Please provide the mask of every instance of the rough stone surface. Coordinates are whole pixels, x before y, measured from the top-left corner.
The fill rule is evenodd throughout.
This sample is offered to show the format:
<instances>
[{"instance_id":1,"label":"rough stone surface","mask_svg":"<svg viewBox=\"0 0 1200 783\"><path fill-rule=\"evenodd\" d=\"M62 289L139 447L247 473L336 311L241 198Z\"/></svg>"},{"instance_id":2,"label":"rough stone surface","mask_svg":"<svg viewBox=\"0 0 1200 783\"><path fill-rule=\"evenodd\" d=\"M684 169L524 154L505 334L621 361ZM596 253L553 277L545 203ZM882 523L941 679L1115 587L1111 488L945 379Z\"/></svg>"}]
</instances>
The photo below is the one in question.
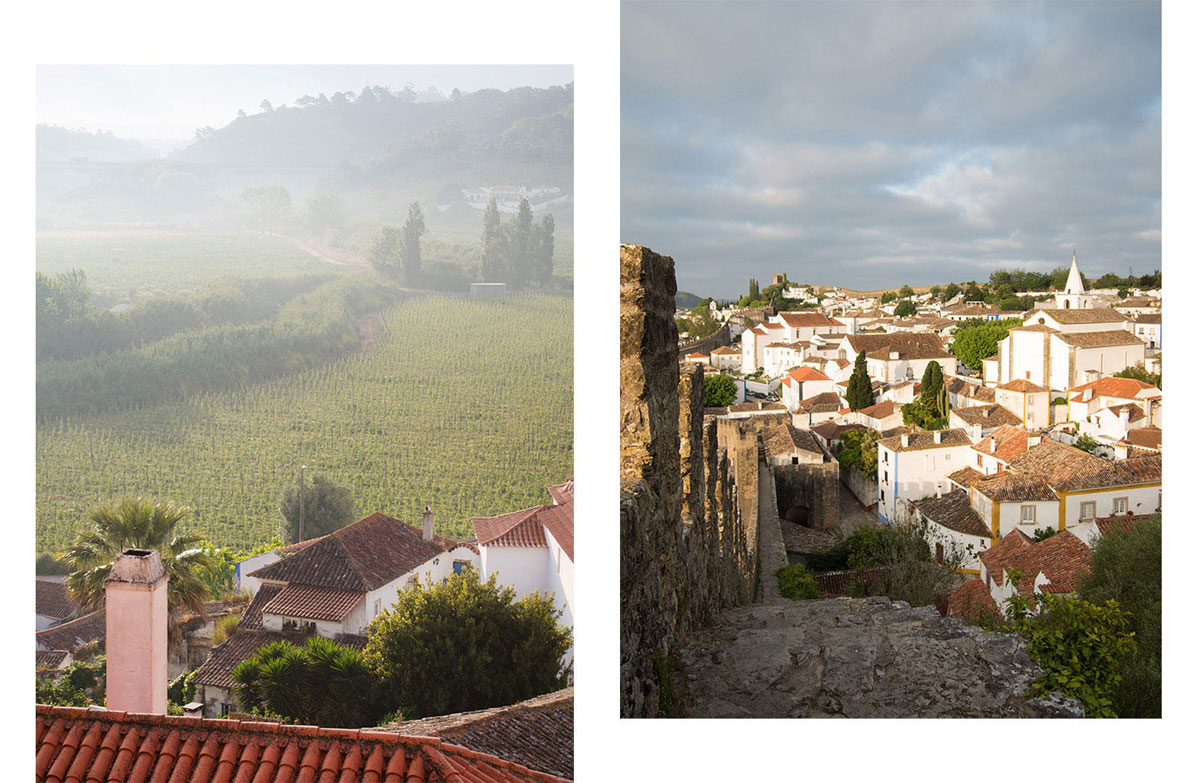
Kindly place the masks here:
<instances>
[{"instance_id":1,"label":"rough stone surface","mask_svg":"<svg viewBox=\"0 0 1200 783\"><path fill-rule=\"evenodd\" d=\"M730 473L729 453L719 444L715 427L704 425L702 402L702 372L699 367L680 369L676 359L677 335L673 319L675 282L672 260L641 247L621 246L621 602L621 716L655 716L676 710L674 661L687 629L712 620L720 609L749 600L753 574L753 561Z\"/></svg>"},{"instance_id":2,"label":"rough stone surface","mask_svg":"<svg viewBox=\"0 0 1200 783\"><path fill-rule=\"evenodd\" d=\"M1067 700L1023 700L1022 695L1040 672L1019 636L985 631L953 619L943 619L933 607L915 608L884 598L818 600L744 606L724 611L715 626L693 633L680 655L689 717L1051 717L1079 715L1078 705Z\"/></svg>"},{"instance_id":3,"label":"rough stone surface","mask_svg":"<svg viewBox=\"0 0 1200 783\"><path fill-rule=\"evenodd\" d=\"M787 511L803 507L806 526L819 530L834 529L838 527L841 484L839 480L840 465L835 461L830 462L772 466L777 492L777 506L783 516L787 517Z\"/></svg>"}]
</instances>

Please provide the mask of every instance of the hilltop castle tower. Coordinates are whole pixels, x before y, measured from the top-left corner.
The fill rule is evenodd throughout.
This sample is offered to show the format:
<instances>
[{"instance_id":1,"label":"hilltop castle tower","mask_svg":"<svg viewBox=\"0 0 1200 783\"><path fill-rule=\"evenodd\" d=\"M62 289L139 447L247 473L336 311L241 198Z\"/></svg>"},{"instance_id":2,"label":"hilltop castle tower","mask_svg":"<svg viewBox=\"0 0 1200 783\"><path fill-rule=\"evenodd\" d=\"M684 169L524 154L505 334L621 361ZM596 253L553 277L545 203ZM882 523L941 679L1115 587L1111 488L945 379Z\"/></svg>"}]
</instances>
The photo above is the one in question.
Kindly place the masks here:
<instances>
[{"instance_id":1,"label":"hilltop castle tower","mask_svg":"<svg viewBox=\"0 0 1200 783\"><path fill-rule=\"evenodd\" d=\"M1078 266L1076 254L1073 253L1072 262L1065 288L1062 292L1055 293L1055 301L1058 309L1082 309L1094 307L1094 299L1086 294L1081 273Z\"/></svg>"}]
</instances>

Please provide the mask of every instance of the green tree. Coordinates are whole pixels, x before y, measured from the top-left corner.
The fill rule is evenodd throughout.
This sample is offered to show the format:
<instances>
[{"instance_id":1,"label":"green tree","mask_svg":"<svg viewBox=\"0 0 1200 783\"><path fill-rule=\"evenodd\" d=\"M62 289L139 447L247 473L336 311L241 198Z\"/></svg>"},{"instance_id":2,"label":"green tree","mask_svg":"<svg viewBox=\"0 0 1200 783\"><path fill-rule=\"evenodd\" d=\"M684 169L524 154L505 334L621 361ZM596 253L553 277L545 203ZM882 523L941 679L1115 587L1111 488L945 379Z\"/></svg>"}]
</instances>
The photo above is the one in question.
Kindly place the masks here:
<instances>
[{"instance_id":1,"label":"green tree","mask_svg":"<svg viewBox=\"0 0 1200 783\"><path fill-rule=\"evenodd\" d=\"M291 196L281 185L261 185L259 186L246 186L241 193L243 199L261 220L263 233L272 233L275 218L291 205Z\"/></svg>"},{"instance_id":2,"label":"green tree","mask_svg":"<svg viewBox=\"0 0 1200 783\"><path fill-rule=\"evenodd\" d=\"M889 291L883 293L880 298L881 304L885 304L889 303L897 298L896 293Z\"/></svg>"},{"instance_id":3,"label":"green tree","mask_svg":"<svg viewBox=\"0 0 1200 783\"><path fill-rule=\"evenodd\" d=\"M541 285L548 286L553 280L554 232L555 228L553 214L546 213L538 224L537 229L536 254L536 278Z\"/></svg>"},{"instance_id":4,"label":"green tree","mask_svg":"<svg viewBox=\"0 0 1200 783\"><path fill-rule=\"evenodd\" d=\"M956 330L950 351L966 366L977 371L982 370L982 360L996 354L999 342L1007 336L1009 329L1021 325L1021 320L1016 318L999 321L986 321L979 319L972 319L961 323Z\"/></svg>"},{"instance_id":5,"label":"green tree","mask_svg":"<svg viewBox=\"0 0 1200 783\"><path fill-rule=\"evenodd\" d=\"M907 299L898 303L894 311L894 315L897 317L904 317L916 315L917 311L917 307L915 303Z\"/></svg>"},{"instance_id":6,"label":"green tree","mask_svg":"<svg viewBox=\"0 0 1200 783\"><path fill-rule=\"evenodd\" d=\"M957 284L951 283L944 289L942 296L942 301L948 301L956 296L961 290Z\"/></svg>"},{"instance_id":7,"label":"green tree","mask_svg":"<svg viewBox=\"0 0 1200 783\"><path fill-rule=\"evenodd\" d=\"M1115 529L1103 536L1092 551L1089 572L1080 586L1079 597L1100 606L1114 599L1129 615L1130 627L1137 642L1137 654L1119 667L1120 681L1112 697L1115 711L1119 717L1161 717L1162 561L1161 516L1132 524L1127 530Z\"/></svg>"},{"instance_id":8,"label":"green tree","mask_svg":"<svg viewBox=\"0 0 1200 783\"><path fill-rule=\"evenodd\" d=\"M400 706L406 718L453 713L515 703L565 686L568 673L560 661L571 645L571 632L557 622L562 612L554 608L553 598L535 592L517 601L514 589L497 585L495 573L482 583L473 569L467 568L440 584L412 584L399 591L396 603L370 623L365 658L379 680L384 701Z\"/></svg>"},{"instance_id":9,"label":"green tree","mask_svg":"<svg viewBox=\"0 0 1200 783\"><path fill-rule=\"evenodd\" d=\"M420 238L425 233L426 229L419 203L415 201L409 207L408 217L403 227L399 242L399 254L402 279L407 285L412 286L418 285L422 279L422 268Z\"/></svg>"},{"instance_id":10,"label":"green tree","mask_svg":"<svg viewBox=\"0 0 1200 783\"><path fill-rule=\"evenodd\" d=\"M948 393L945 386L943 370L939 362L929 361L922 377L921 401L928 410L940 417L945 418L948 414Z\"/></svg>"},{"instance_id":11,"label":"green tree","mask_svg":"<svg viewBox=\"0 0 1200 783\"><path fill-rule=\"evenodd\" d=\"M104 579L109 575L115 557L127 548L157 550L169 579L167 589L168 609L173 621L185 610L202 615L204 603L210 598L210 590L204 579L211 577L213 569L209 556L200 548L204 538L177 529L190 510L169 502L159 502L140 497L124 499L115 504L94 507L86 515L92 527L80 533L68 549L64 558L72 569L66 580L68 592L79 603L90 608L99 608L104 602Z\"/></svg>"},{"instance_id":12,"label":"green tree","mask_svg":"<svg viewBox=\"0 0 1200 783\"><path fill-rule=\"evenodd\" d=\"M1147 371L1143 363L1139 363L1112 374L1114 377L1129 378L1152 384L1161 388L1162 384L1162 379L1161 372L1158 374L1152 374Z\"/></svg>"},{"instance_id":13,"label":"green tree","mask_svg":"<svg viewBox=\"0 0 1200 783\"><path fill-rule=\"evenodd\" d=\"M748 296L750 300L756 300L760 298L760 293L758 281L754 278L750 278L748 292Z\"/></svg>"},{"instance_id":14,"label":"green tree","mask_svg":"<svg viewBox=\"0 0 1200 783\"><path fill-rule=\"evenodd\" d=\"M867 372L866 358L865 351L861 351L856 358L854 368L848 382L846 397L848 406L853 410L858 410L870 406L874 402L870 379Z\"/></svg>"},{"instance_id":15,"label":"green tree","mask_svg":"<svg viewBox=\"0 0 1200 783\"><path fill-rule=\"evenodd\" d=\"M305 481L303 490L304 510L304 540L322 536L335 531L356 520L357 516L356 506L350 491L347 487L336 484L324 475L315 473ZM279 509L283 519L282 536L287 543L298 543L301 492L299 484L289 483L282 491L279 502Z\"/></svg>"},{"instance_id":16,"label":"green tree","mask_svg":"<svg viewBox=\"0 0 1200 783\"><path fill-rule=\"evenodd\" d=\"M373 695L377 692L377 682L360 652L354 648L341 645L321 636L311 636L301 647L282 639L268 644L236 666L232 673L235 696L242 711L281 717L296 723L334 727L359 727L373 724L382 711Z\"/></svg>"},{"instance_id":17,"label":"green tree","mask_svg":"<svg viewBox=\"0 0 1200 783\"><path fill-rule=\"evenodd\" d=\"M517 213L507 226L510 276L515 288L524 288L529 281L534 267L533 251L535 242L532 210L527 199L522 198L519 204Z\"/></svg>"},{"instance_id":18,"label":"green tree","mask_svg":"<svg viewBox=\"0 0 1200 783\"><path fill-rule=\"evenodd\" d=\"M1081 434L1074 443L1074 447L1086 452L1090 454L1094 454L1101 444L1089 435L1085 434Z\"/></svg>"},{"instance_id":19,"label":"green tree","mask_svg":"<svg viewBox=\"0 0 1200 783\"><path fill-rule=\"evenodd\" d=\"M713 375L705 375L703 383L703 407L724 407L732 403L736 398L736 385L733 379L723 373Z\"/></svg>"},{"instance_id":20,"label":"green tree","mask_svg":"<svg viewBox=\"0 0 1200 783\"><path fill-rule=\"evenodd\" d=\"M485 209L482 245L481 262L483 281L488 282L499 282L506 278L505 260L507 253L505 245L505 235L502 227L496 200L492 198Z\"/></svg>"},{"instance_id":21,"label":"green tree","mask_svg":"<svg viewBox=\"0 0 1200 783\"><path fill-rule=\"evenodd\" d=\"M373 242L368 254L368 260L371 265L381 277L391 280L397 280L401 277L400 254L400 248L402 233L400 229L386 225L381 227L381 233Z\"/></svg>"},{"instance_id":22,"label":"green tree","mask_svg":"<svg viewBox=\"0 0 1200 783\"><path fill-rule=\"evenodd\" d=\"M820 591L814 576L803 564L791 564L777 570L776 575L781 595L786 598L797 599L815 599L820 597Z\"/></svg>"},{"instance_id":23,"label":"green tree","mask_svg":"<svg viewBox=\"0 0 1200 783\"><path fill-rule=\"evenodd\" d=\"M902 299L906 299L910 298L914 295L914 291L908 284L904 284L899 290L898 297Z\"/></svg>"}]
</instances>

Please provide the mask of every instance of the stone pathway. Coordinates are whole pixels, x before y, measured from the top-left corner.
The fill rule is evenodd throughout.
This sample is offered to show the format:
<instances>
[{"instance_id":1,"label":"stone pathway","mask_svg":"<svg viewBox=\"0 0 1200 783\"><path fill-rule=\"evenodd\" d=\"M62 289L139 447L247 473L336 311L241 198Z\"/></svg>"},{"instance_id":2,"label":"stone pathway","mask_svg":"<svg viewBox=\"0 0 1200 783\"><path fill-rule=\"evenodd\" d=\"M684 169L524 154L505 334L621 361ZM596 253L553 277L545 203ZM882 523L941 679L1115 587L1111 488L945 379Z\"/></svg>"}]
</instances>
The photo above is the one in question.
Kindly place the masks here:
<instances>
[{"instance_id":1,"label":"stone pathway","mask_svg":"<svg viewBox=\"0 0 1200 783\"><path fill-rule=\"evenodd\" d=\"M1072 717L1081 714L1077 704L1020 698L1039 672L1018 636L984 631L955 619L942 619L933 607L916 608L884 598L821 600L749 605L725 611L712 627L693 632L681 654L685 711L691 717Z\"/></svg>"},{"instance_id":2,"label":"stone pathway","mask_svg":"<svg viewBox=\"0 0 1200 783\"><path fill-rule=\"evenodd\" d=\"M780 593L775 571L788 564L787 554L784 547L778 514L774 481L770 468L760 461L759 468L759 522L758 529L760 565L760 599L763 603L772 604L786 601Z\"/></svg>"},{"instance_id":3,"label":"stone pathway","mask_svg":"<svg viewBox=\"0 0 1200 783\"><path fill-rule=\"evenodd\" d=\"M857 499L847 486L839 481L839 516L838 531L844 539L860 528L881 527L883 524L873 512L862 508Z\"/></svg>"}]
</instances>

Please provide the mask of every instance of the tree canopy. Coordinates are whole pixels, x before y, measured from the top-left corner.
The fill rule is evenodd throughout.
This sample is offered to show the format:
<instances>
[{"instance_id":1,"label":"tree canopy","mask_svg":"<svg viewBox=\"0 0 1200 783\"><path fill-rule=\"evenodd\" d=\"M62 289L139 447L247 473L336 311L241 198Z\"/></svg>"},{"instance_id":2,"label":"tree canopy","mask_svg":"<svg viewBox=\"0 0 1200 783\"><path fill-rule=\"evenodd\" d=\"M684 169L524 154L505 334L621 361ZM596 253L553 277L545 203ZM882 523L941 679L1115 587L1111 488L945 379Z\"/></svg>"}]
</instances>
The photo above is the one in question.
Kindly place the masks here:
<instances>
[{"instance_id":1,"label":"tree canopy","mask_svg":"<svg viewBox=\"0 0 1200 783\"><path fill-rule=\"evenodd\" d=\"M865 350L857 355L852 373L848 382L846 397L848 406L853 410L857 410L870 406L874 402L870 379L867 370Z\"/></svg>"},{"instance_id":2,"label":"tree canopy","mask_svg":"<svg viewBox=\"0 0 1200 783\"><path fill-rule=\"evenodd\" d=\"M982 371L982 360L996 354L999 342L1007 336L1010 329L1021 324L1021 319L1016 318L1000 321L987 321L980 319L972 319L961 323L955 331L953 344L949 350L966 366L977 371Z\"/></svg>"},{"instance_id":3,"label":"tree canopy","mask_svg":"<svg viewBox=\"0 0 1200 783\"><path fill-rule=\"evenodd\" d=\"M558 623L560 615L551 598L535 592L516 601L514 588L498 585L495 573L483 582L472 568L466 568L459 574L451 574L443 584L412 584L399 591L396 603L370 623L365 657L378 678L383 700L402 707L405 718L461 712L514 703L566 686L567 672L560 661L571 645L571 632Z\"/></svg>"},{"instance_id":4,"label":"tree canopy","mask_svg":"<svg viewBox=\"0 0 1200 783\"><path fill-rule=\"evenodd\" d=\"M713 375L705 375L703 383L703 407L724 407L731 404L736 398L736 385L732 378L724 374L717 374Z\"/></svg>"},{"instance_id":5,"label":"tree canopy","mask_svg":"<svg viewBox=\"0 0 1200 783\"><path fill-rule=\"evenodd\" d=\"M348 488L337 484L323 474L316 473L306 479L303 489L304 511L304 540L325 535L333 532L356 520L357 516L356 505ZM298 483L289 483L282 491L279 502L279 509L283 519L282 535L287 544L299 542L299 524L301 491Z\"/></svg>"},{"instance_id":6,"label":"tree canopy","mask_svg":"<svg viewBox=\"0 0 1200 783\"><path fill-rule=\"evenodd\" d=\"M310 636L301 646L282 640L271 642L237 665L232 672L235 696L241 709L268 717L281 717L296 723L332 727L359 727L372 725L385 710L376 698L375 679L361 652L354 648L341 645L321 636Z\"/></svg>"},{"instance_id":7,"label":"tree canopy","mask_svg":"<svg viewBox=\"0 0 1200 783\"><path fill-rule=\"evenodd\" d=\"M894 311L894 315L897 317L904 317L916 315L917 311L916 304L910 300L906 299L898 303Z\"/></svg>"}]
</instances>

